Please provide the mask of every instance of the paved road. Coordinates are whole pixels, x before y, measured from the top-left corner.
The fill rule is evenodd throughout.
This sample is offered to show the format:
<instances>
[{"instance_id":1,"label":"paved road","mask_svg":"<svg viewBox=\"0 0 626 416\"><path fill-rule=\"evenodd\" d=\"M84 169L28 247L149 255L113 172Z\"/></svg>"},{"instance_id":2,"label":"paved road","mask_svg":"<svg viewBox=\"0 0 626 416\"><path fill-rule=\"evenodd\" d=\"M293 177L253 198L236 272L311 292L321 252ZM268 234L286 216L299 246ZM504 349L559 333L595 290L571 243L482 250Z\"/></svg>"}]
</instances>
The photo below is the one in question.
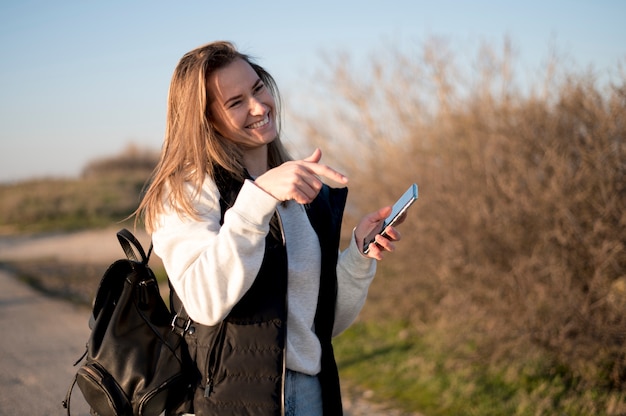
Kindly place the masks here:
<instances>
[{"instance_id":1,"label":"paved road","mask_svg":"<svg viewBox=\"0 0 626 416\"><path fill-rule=\"evenodd\" d=\"M73 364L82 354L89 334L87 323L90 311L84 307L78 307L65 302L48 298L19 281L7 272L0 270L0 415L28 415L37 416L62 415L66 413L61 403L64 398L75 372ZM72 398L72 415L88 415L88 409L79 390L75 389Z\"/></svg>"}]
</instances>

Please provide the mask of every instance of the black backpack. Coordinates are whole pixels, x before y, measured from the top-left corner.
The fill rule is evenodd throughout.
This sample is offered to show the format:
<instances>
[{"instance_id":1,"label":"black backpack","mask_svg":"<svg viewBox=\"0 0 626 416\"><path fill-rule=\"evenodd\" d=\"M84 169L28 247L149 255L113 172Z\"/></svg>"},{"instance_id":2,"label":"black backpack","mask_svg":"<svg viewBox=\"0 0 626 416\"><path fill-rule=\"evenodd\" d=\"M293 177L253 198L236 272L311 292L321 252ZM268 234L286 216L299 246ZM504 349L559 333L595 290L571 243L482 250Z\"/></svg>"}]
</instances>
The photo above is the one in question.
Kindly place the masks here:
<instances>
[{"instance_id":1,"label":"black backpack","mask_svg":"<svg viewBox=\"0 0 626 416\"><path fill-rule=\"evenodd\" d=\"M93 311L90 323L91 332L85 353L74 365L87 358L75 375L63 404L70 416L70 399L73 388L76 383L95 415L102 416L158 416L164 411L173 409L188 397L195 375L195 367L189 356L186 344L180 335L172 330L172 321L174 314L170 312L161 296L156 278L148 264L152 246L146 255L140 243L130 231L123 229L116 234L127 257L111 264L102 278L93 303ZM139 253L140 259L135 255L135 250Z\"/></svg>"}]
</instances>

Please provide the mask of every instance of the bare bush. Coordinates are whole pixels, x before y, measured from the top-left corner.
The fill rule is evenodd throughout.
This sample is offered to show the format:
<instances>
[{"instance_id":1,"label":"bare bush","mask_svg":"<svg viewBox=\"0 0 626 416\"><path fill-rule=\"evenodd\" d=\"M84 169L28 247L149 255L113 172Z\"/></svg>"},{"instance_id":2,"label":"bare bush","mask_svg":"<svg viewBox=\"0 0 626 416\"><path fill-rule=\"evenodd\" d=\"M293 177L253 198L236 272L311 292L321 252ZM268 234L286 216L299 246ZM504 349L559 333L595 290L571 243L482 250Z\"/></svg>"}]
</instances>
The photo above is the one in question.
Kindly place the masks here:
<instances>
[{"instance_id":1,"label":"bare bush","mask_svg":"<svg viewBox=\"0 0 626 416\"><path fill-rule=\"evenodd\" d=\"M626 314L626 75L620 74L614 84L600 87L593 72L576 72L553 61L546 66L543 78L523 90L515 81L513 48L507 40L499 52L484 45L472 66L459 66L444 41L427 42L419 52L402 52L390 48L356 70L347 55L329 61L321 82L325 87L318 113L300 117L301 130L311 143L327 149L325 156L348 172L351 179L351 205L347 215L356 216L394 200L412 181L420 185L420 198L403 228L403 241L392 262L382 263L382 274L374 283L363 317L367 319L389 317L409 320L415 325L432 325L447 329L452 341L479 341L478 359L489 362L522 355L530 344L544 349L586 385L622 388L626 382Z\"/></svg>"},{"instance_id":2,"label":"bare bush","mask_svg":"<svg viewBox=\"0 0 626 416\"><path fill-rule=\"evenodd\" d=\"M112 156L96 159L88 163L82 171L82 176L86 178L94 176L110 175L113 173L143 173L148 177L157 164L159 157L159 152L152 149L143 149L133 144L129 144L120 154Z\"/></svg>"}]
</instances>

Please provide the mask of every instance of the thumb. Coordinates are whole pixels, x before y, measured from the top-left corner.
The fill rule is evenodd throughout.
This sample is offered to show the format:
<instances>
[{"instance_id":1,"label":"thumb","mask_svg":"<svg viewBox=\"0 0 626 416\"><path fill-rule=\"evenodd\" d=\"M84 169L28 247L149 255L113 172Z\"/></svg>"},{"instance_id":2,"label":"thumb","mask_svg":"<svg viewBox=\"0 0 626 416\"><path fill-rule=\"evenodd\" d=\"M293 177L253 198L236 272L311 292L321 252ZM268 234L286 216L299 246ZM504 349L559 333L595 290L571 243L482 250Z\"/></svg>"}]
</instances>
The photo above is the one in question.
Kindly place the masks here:
<instances>
[{"instance_id":1,"label":"thumb","mask_svg":"<svg viewBox=\"0 0 626 416\"><path fill-rule=\"evenodd\" d=\"M388 206L381 208L377 211L374 214L374 221L378 221L386 219L391 213L392 211L392 206Z\"/></svg>"},{"instance_id":2,"label":"thumb","mask_svg":"<svg viewBox=\"0 0 626 416\"><path fill-rule=\"evenodd\" d=\"M303 160L307 162L318 163L321 159L322 154L320 149L318 148L316 148L314 152L308 157L304 159Z\"/></svg>"}]
</instances>

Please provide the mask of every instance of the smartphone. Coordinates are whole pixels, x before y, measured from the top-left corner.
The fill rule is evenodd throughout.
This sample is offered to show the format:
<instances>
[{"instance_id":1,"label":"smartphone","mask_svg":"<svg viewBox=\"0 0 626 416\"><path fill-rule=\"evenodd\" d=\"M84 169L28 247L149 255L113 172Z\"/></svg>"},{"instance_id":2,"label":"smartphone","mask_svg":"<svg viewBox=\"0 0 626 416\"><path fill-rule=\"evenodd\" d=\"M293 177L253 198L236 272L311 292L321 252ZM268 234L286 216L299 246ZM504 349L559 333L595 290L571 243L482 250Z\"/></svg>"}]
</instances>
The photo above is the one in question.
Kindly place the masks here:
<instances>
[{"instance_id":1,"label":"smartphone","mask_svg":"<svg viewBox=\"0 0 626 416\"><path fill-rule=\"evenodd\" d=\"M381 228L373 231L364 241L363 251L366 255L369 251L369 244L375 241L375 236L379 234L384 235L384 231L387 226L393 226L398 220L402 218L409 208L418 198L418 187L414 182L407 190L393 205L391 214L383 221Z\"/></svg>"}]
</instances>

